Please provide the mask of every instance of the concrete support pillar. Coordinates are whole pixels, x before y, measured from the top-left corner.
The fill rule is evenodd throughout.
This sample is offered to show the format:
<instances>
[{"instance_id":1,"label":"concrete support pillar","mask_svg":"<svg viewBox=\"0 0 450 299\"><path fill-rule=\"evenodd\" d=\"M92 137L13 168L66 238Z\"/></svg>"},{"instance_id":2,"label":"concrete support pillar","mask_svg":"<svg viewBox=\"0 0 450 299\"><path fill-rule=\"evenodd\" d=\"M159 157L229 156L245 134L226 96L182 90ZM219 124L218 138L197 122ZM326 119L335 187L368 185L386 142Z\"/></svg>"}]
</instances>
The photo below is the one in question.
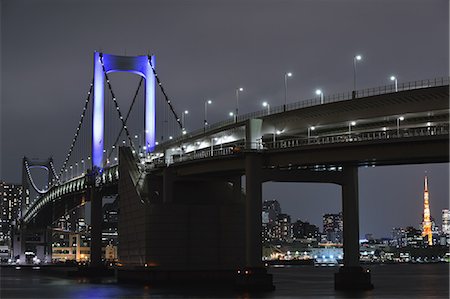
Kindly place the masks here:
<instances>
[{"instance_id":1,"label":"concrete support pillar","mask_svg":"<svg viewBox=\"0 0 450 299\"><path fill-rule=\"evenodd\" d=\"M174 177L174 175L173 170L169 168L165 168L163 171L163 202L166 203L171 203L173 200Z\"/></svg>"},{"instance_id":2,"label":"concrete support pillar","mask_svg":"<svg viewBox=\"0 0 450 299\"><path fill-rule=\"evenodd\" d=\"M343 242L344 262L344 266L353 267L357 267L360 265L359 258L359 211L358 184L358 168L354 166L345 170L345 179L342 188L342 199L343 221Z\"/></svg>"},{"instance_id":3,"label":"concrete support pillar","mask_svg":"<svg viewBox=\"0 0 450 299\"><path fill-rule=\"evenodd\" d=\"M254 154L247 154L245 162L246 190L246 266L248 267L255 268L262 267L262 238L261 234L262 226L262 221L261 217L262 213L262 182L261 178L262 162L262 158L260 154L252 153Z\"/></svg>"},{"instance_id":4,"label":"concrete support pillar","mask_svg":"<svg viewBox=\"0 0 450 299\"><path fill-rule=\"evenodd\" d=\"M262 138L261 127L262 129L262 119L249 119L246 124L246 148L249 149L260 149Z\"/></svg>"},{"instance_id":5,"label":"concrete support pillar","mask_svg":"<svg viewBox=\"0 0 450 299\"><path fill-rule=\"evenodd\" d=\"M340 268L338 273L335 273L335 289L340 290L366 290L373 289L370 272L360 267L359 256L359 209L358 186L358 166L346 166L344 169L342 184L342 199L343 221L343 240L344 266Z\"/></svg>"},{"instance_id":6,"label":"concrete support pillar","mask_svg":"<svg viewBox=\"0 0 450 299\"><path fill-rule=\"evenodd\" d=\"M102 195L100 192L96 191L93 185L90 190L91 206L91 237L90 260L90 267L101 267L102 265L101 254L102 256L102 224L103 220L102 207Z\"/></svg>"},{"instance_id":7,"label":"concrete support pillar","mask_svg":"<svg viewBox=\"0 0 450 299\"><path fill-rule=\"evenodd\" d=\"M231 182L232 182L233 186L233 200L236 201L240 201L242 194L242 187L241 176L239 176L234 178L233 178Z\"/></svg>"}]
</instances>

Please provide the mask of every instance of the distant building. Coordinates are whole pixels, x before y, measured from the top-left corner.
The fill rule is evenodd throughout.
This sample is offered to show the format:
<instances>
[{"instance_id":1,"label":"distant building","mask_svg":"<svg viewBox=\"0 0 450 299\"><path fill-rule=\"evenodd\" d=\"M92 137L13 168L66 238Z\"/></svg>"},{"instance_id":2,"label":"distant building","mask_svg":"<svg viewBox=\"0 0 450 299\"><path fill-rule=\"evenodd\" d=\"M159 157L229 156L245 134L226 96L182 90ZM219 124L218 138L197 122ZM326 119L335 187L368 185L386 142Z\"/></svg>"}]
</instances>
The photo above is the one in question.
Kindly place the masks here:
<instances>
[{"instance_id":1,"label":"distant building","mask_svg":"<svg viewBox=\"0 0 450 299\"><path fill-rule=\"evenodd\" d=\"M276 233L277 233L276 223L278 215L281 214L281 208L279 202L276 200L264 200L262 207L262 238L264 243L269 243L273 240L278 240Z\"/></svg>"},{"instance_id":2,"label":"distant building","mask_svg":"<svg viewBox=\"0 0 450 299\"><path fill-rule=\"evenodd\" d=\"M443 211L442 209L442 230L443 234L450 234L450 212L448 209L444 209Z\"/></svg>"},{"instance_id":3,"label":"distant building","mask_svg":"<svg viewBox=\"0 0 450 299\"><path fill-rule=\"evenodd\" d=\"M291 219L289 215L285 214L279 214L275 223L274 235L273 237L279 241L284 242L288 242L292 240L292 230Z\"/></svg>"},{"instance_id":4,"label":"distant building","mask_svg":"<svg viewBox=\"0 0 450 299\"><path fill-rule=\"evenodd\" d=\"M319 228L316 226L308 222L304 222L300 220L298 220L292 224L292 235L294 240L305 239L315 239L319 241L320 241L320 235Z\"/></svg>"},{"instance_id":5,"label":"distant building","mask_svg":"<svg viewBox=\"0 0 450 299\"><path fill-rule=\"evenodd\" d=\"M281 214L281 208L279 202L276 200L266 200L263 202L262 209L262 222L265 223L274 223L277 219L278 215Z\"/></svg>"},{"instance_id":6,"label":"distant building","mask_svg":"<svg viewBox=\"0 0 450 299\"><path fill-rule=\"evenodd\" d=\"M327 241L335 243L342 243L343 241L343 223L342 212L341 212L337 214L324 214L323 217L323 230L324 234L326 234Z\"/></svg>"},{"instance_id":7,"label":"distant building","mask_svg":"<svg viewBox=\"0 0 450 299\"><path fill-rule=\"evenodd\" d=\"M392 233L392 246L399 247L404 247L407 245L407 241L406 232L404 228L393 228Z\"/></svg>"},{"instance_id":8,"label":"distant building","mask_svg":"<svg viewBox=\"0 0 450 299\"><path fill-rule=\"evenodd\" d=\"M11 237L11 231L13 222L19 218L22 196L22 185L16 184L12 184L0 181L0 245L10 245Z\"/></svg>"}]
</instances>

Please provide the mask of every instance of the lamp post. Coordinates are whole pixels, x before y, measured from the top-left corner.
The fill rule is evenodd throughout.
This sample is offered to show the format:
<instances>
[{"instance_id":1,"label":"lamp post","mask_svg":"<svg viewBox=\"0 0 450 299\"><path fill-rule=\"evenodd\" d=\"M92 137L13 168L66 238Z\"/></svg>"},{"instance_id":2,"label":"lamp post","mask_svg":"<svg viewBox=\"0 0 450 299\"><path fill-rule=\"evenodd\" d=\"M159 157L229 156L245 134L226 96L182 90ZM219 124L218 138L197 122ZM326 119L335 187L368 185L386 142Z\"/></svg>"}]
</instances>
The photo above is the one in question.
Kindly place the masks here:
<instances>
[{"instance_id":1,"label":"lamp post","mask_svg":"<svg viewBox=\"0 0 450 299\"><path fill-rule=\"evenodd\" d=\"M360 55L355 55L353 59L353 68L354 72L353 85L353 98L357 97L356 96L356 69L357 61L361 61L362 60L362 56Z\"/></svg>"},{"instance_id":2,"label":"lamp post","mask_svg":"<svg viewBox=\"0 0 450 299\"><path fill-rule=\"evenodd\" d=\"M189 113L188 110L186 110L182 112L182 133L183 135L186 134L185 116Z\"/></svg>"},{"instance_id":3,"label":"lamp post","mask_svg":"<svg viewBox=\"0 0 450 299\"><path fill-rule=\"evenodd\" d=\"M229 112L229 114L227 114L231 117L234 117L234 113L233 112Z\"/></svg>"},{"instance_id":4,"label":"lamp post","mask_svg":"<svg viewBox=\"0 0 450 299\"><path fill-rule=\"evenodd\" d=\"M309 140L311 136L311 131L314 131L315 129L315 127L314 126L310 126L309 128L308 126L308 132L307 136L308 142L309 144Z\"/></svg>"},{"instance_id":5,"label":"lamp post","mask_svg":"<svg viewBox=\"0 0 450 299\"><path fill-rule=\"evenodd\" d=\"M267 115L271 114L270 113L270 104L268 102L264 101L262 104L263 107L267 107Z\"/></svg>"},{"instance_id":6,"label":"lamp post","mask_svg":"<svg viewBox=\"0 0 450 299\"><path fill-rule=\"evenodd\" d=\"M207 119L207 106L213 103L212 102L211 100L206 100L204 104L204 129L205 131L208 124Z\"/></svg>"},{"instance_id":7,"label":"lamp post","mask_svg":"<svg viewBox=\"0 0 450 299\"><path fill-rule=\"evenodd\" d=\"M81 160L82 166L82 172L84 175L85 169L84 159Z\"/></svg>"},{"instance_id":8,"label":"lamp post","mask_svg":"<svg viewBox=\"0 0 450 299\"><path fill-rule=\"evenodd\" d=\"M292 73L290 72L288 72L284 74L284 80L285 94L284 109L282 110L286 111L287 100L288 88L288 77L292 77Z\"/></svg>"},{"instance_id":9,"label":"lamp post","mask_svg":"<svg viewBox=\"0 0 450 299\"><path fill-rule=\"evenodd\" d=\"M315 92L316 95L320 96L320 104L323 104L324 100L323 95L323 93L321 89L317 89Z\"/></svg>"},{"instance_id":10,"label":"lamp post","mask_svg":"<svg viewBox=\"0 0 450 299\"><path fill-rule=\"evenodd\" d=\"M400 134L399 133L400 126L400 122L404 120L404 118L405 117L401 116L397 118L397 136L398 138Z\"/></svg>"},{"instance_id":11,"label":"lamp post","mask_svg":"<svg viewBox=\"0 0 450 299\"><path fill-rule=\"evenodd\" d=\"M75 175L78 176L79 169L78 168L78 162L76 162L75 165L76 168Z\"/></svg>"},{"instance_id":12,"label":"lamp post","mask_svg":"<svg viewBox=\"0 0 450 299\"><path fill-rule=\"evenodd\" d=\"M355 121L351 121L350 123L349 121L348 129L348 133L351 134L351 127L356 125L356 122Z\"/></svg>"},{"instance_id":13,"label":"lamp post","mask_svg":"<svg viewBox=\"0 0 450 299\"><path fill-rule=\"evenodd\" d=\"M391 81L394 81L395 87L395 92L398 92L398 84L396 76L393 76L393 74L390 78Z\"/></svg>"},{"instance_id":14,"label":"lamp post","mask_svg":"<svg viewBox=\"0 0 450 299\"><path fill-rule=\"evenodd\" d=\"M239 93L243 91L243 88L241 87L236 89L236 101L235 118L236 123L237 121L239 110Z\"/></svg>"}]
</instances>

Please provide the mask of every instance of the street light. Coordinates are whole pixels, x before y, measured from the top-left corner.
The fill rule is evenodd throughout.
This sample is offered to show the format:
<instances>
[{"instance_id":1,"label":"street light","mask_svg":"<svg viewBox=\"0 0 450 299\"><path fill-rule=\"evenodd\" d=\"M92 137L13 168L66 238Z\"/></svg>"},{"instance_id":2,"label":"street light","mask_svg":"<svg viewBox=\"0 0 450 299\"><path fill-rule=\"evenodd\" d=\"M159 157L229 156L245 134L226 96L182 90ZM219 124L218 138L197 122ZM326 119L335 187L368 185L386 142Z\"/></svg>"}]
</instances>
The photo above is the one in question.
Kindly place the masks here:
<instances>
[{"instance_id":1,"label":"street light","mask_svg":"<svg viewBox=\"0 0 450 299\"><path fill-rule=\"evenodd\" d=\"M229 115L230 117L234 117L234 113L233 112L229 112Z\"/></svg>"},{"instance_id":2,"label":"street light","mask_svg":"<svg viewBox=\"0 0 450 299\"><path fill-rule=\"evenodd\" d=\"M393 76L393 74L390 78L391 81L394 81L395 87L395 92L399 91L398 90L398 87L397 80L396 76Z\"/></svg>"},{"instance_id":3,"label":"street light","mask_svg":"<svg viewBox=\"0 0 450 299\"><path fill-rule=\"evenodd\" d=\"M319 96L320 96L320 102L322 105L324 101L323 94L322 90L318 89L315 91L315 94Z\"/></svg>"},{"instance_id":4,"label":"street light","mask_svg":"<svg viewBox=\"0 0 450 299\"><path fill-rule=\"evenodd\" d=\"M212 102L211 100L206 100L204 104L204 127L205 131L208 124L207 119L207 106L213 103Z\"/></svg>"},{"instance_id":5,"label":"street light","mask_svg":"<svg viewBox=\"0 0 450 299\"><path fill-rule=\"evenodd\" d=\"M354 83L353 90L353 98L355 98L356 92L356 67L357 61L361 61L362 60L362 56L360 55L355 55L353 59L354 78L353 83Z\"/></svg>"},{"instance_id":6,"label":"street light","mask_svg":"<svg viewBox=\"0 0 450 299\"><path fill-rule=\"evenodd\" d=\"M310 126L309 128L308 126L308 132L307 139L308 137L308 142L309 144L309 140L311 136L311 131L314 131L315 129L315 127L314 126Z\"/></svg>"},{"instance_id":7,"label":"street light","mask_svg":"<svg viewBox=\"0 0 450 299\"><path fill-rule=\"evenodd\" d=\"M292 77L293 74L290 72L288 72L284 74L284 81L285 93L284 110L285 112L286 110L287 101L288 87L288 77Z\"/></svg>"},{"instance_id":8,"label":"street light","mask_svg":"<svg viewBox=\"0 0 450 299\"><path fill-rule=\"evenodd\" d=\"M397 137L399 137L400 122L404 120L405 119L404 116L401 116L397 118Z\"/></svg>"},{"instance_id":9,"label":"street light","mask_svg":"<svg viewBox=\"0 0 450 299\"><path fill-rule=\"evenodd\" d=\"M239 110L239 93L243 91L243 88L241 87L236 89L236 102L235 119L236 123L237 121Z\"/></svg>"},{"instance_id":10,"label":"street light","mask_svg":"<svg viewBox=\"0 0 450 299\"><path fill-rule=\"evenodd\" d=\"M263 108L264 107L267 107L267 115L271 114L270 113L270 104L269 103L265 101L265 102L262 103Z\"/></svg>"},{"instance_id":11,"label":"street light","mask_svg":"<svg viewBox=\"0 0 450 299\"><path fill-rule=\"evenodd\" d=\"M186 134L185 118L185 114L186 115L189 113L188 110L186 110L182 112L182 133L185 134Z\"/></svg>"},{"instance_id":12,"label":"street light","mask_svg":"<svg viewBox=\"0 0 450 299\"><path fill-rule=\"evenodd\" d=\"M355 121L351 121L350 123L349 121L348 129L349 127L348 133L351 134L351 127L356 125L356 122Z\"/></svg>"}]
</instances>

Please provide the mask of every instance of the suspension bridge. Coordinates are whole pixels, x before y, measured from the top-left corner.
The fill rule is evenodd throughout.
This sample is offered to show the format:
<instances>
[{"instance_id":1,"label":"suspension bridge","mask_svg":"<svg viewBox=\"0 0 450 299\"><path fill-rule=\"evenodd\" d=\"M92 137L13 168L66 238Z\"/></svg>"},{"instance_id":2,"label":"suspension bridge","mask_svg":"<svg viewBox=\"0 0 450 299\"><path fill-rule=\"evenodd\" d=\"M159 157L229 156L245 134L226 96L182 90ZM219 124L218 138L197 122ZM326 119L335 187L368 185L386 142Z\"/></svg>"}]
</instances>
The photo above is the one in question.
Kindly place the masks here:
<instances>
[{"instance_id":1,"label":"suspension bridge","mask_svg":"<svg viewBox=\"0 0 450 299\"><path fill-rule=\"evenodd\" d=\"M69 210L91 200L91 265L101 264L101 209L103 196L114 194L119 195L119 259L125 266L119 273L123 279L134 279L142 275L144 265L156 265L158 270L183 280L200 271L202 279L213 277L235 281L239 284L272 286L272 278L263 268L261 240L262 183L270 181L335 183L341 186L344 226L344 266L335 276L336 288L371 288L370 274L361 269L359 262L358 167L407 164L448 162L449 77L403 83L395 87L390 85L302 101L245 114L213 124L191 131L186 128L155 69L155 58L151 56L126 57L94 52L94 77L88 89L72 141L60 169L56 171L53 160L41 161L23 160L23 185L31 191L24 195L18 227L19 231L39 227L46 227ZM127 110L117 97L109 75L113 72L130 72L141 76ZM48 172L45 187L38 187L32 176L32 168L41 168ZM154 280L162 279L153 272L145 276Z\"/></svg>"}]
</instances>

